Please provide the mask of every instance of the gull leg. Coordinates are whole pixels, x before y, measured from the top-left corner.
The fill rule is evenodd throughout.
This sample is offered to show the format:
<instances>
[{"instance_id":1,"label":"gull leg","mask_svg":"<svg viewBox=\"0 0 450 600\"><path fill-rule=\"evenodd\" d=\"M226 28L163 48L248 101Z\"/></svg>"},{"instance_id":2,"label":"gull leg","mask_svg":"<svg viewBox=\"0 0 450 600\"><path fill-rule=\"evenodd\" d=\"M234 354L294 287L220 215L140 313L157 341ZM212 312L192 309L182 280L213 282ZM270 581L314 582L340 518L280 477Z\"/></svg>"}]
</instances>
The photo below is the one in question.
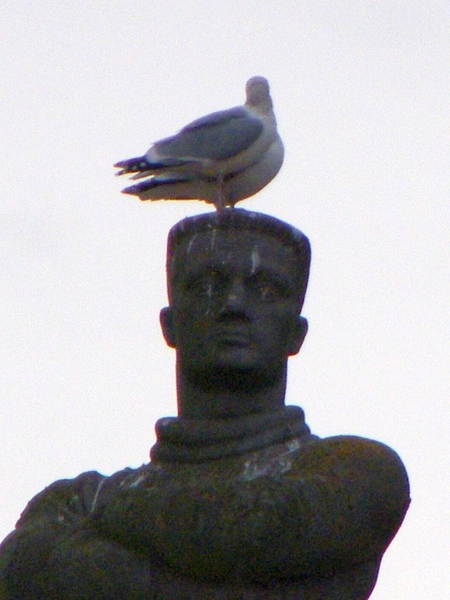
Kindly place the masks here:
<instances>
[{"instance_id":1,"label":"gull leg","mask_svg":"<svg viewBox=\"0 0 450 600\"><path fill-rule=\"evenodd\" d=\"M215 204L216 210L220 212L220 211L224 210L225 206L224 198L223 193L223 175L219 174L217 178L217 196Z\"/></svg>"}]
</instances>

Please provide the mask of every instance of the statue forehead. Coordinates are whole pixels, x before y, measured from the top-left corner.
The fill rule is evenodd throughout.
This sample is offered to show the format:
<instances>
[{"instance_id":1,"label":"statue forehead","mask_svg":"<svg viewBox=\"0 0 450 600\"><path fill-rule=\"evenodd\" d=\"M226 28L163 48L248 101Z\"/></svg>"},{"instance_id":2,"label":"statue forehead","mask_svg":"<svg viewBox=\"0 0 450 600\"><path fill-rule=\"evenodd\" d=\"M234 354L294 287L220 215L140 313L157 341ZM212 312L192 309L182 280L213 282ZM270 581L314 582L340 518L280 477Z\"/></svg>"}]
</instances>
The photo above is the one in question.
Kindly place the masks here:
<instances>
[{"instance_id":1,"label":"statue forehead","mask_svg":"<svg viewBox=\"0 0 450 600\"><path fill-rule=\"evenodd\" d=\"M280 267L286 266L286 262L295 265L293 249L274 238L264 234L242 230L214 230L212 231L204 231L193 234L190 238L183 240L176 249L174 258L178 263L181 259L186 266L194 266L200 262L205 263L213 262L225 265L231 263L241 264L250 262L257 265L263 261L273 263L281 262Z\"/></svg>"},{"instance_id":2,"label":"statue forehead","mask_svg":"<svg viewBox=\"0 0 450 600\"><path fill-rule=\"evenodd\" d=\"M167 280L169 299L170 301L172 285L181 273L197 261L214 261L241 260L255 269L263 261L264 265L290 276L296 277L300 301L302 305L308 281L311 254L309 240L304 234L287 223L262 213L255 213L240 209L235 209L189 217L176 224L169 233L167 252Z\"/></svg>"},{"instance_id":3,"label":"statue forehead","mask_svg":"<svg viewBox=\"0 0 450 600\"><path fill-rule=\"evenodd\" d=\"M228 244L232 244L234 240L249 240L258 239L261 246L265 248L271 245L275 249L283 246L296 254L296 260L305 274L309 271L310 253L310 246L307 238L304 234L287 223L263 213L256 213L240 209L236 209L199 215L184 219L175 225L170 231L168 240L167 265L169 272L173 264L173 260L178 251L190 256L198 251L212 251L217 247L223 248ZM203 246L198 244L200 240L207 245ZM199 235L204 233L210 235Z\"/></svg>"}]
</instances>

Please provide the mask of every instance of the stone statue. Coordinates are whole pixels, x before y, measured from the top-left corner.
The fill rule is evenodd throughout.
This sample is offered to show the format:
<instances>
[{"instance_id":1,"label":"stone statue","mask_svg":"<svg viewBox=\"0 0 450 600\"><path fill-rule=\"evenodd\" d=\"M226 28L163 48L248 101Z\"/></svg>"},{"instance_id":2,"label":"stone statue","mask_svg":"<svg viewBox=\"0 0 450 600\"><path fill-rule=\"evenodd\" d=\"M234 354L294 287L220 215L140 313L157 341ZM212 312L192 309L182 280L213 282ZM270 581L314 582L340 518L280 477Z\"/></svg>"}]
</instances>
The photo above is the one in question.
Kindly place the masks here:
<instances>
[{"instance_id":1,"label":"stone statue","mask_svg":"<svg viewBox=\"0 0 450 600\"><path fill-rule=\"evenodd\" d=\"M163 418L156 423L157 441L151 451L151 462L137 469L126 469L106 478L95 471L84 473L75 479L55 482L29 502L16 527L0 547L0 600L365 600L371 595L383 554L401 524L410 501L407 474L397 454L378 442L348 435L322 439L310 433L301 407L284 405L288 357L299 351L307 331L307 321L300 314L308 280L310 253L308 238L287 224L268 216L236 209L184 219L170 231L167 266L169 306L161 311L161 323L165 341L176 350L178 417Z\"/></svg>"}]
</instances>

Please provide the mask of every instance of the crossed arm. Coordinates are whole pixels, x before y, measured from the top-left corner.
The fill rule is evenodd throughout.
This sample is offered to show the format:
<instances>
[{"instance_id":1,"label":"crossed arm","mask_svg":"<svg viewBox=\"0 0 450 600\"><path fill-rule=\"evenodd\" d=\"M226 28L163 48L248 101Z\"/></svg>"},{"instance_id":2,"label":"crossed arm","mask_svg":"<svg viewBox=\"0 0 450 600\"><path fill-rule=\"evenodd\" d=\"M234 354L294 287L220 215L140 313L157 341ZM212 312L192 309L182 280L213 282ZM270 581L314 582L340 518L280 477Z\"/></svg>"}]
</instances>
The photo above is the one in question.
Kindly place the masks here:
<instances>
[{"instance_id":1,"label":"crossed arm","mask_svg":"<svg viewBox=\"0 0 450 600\"><path fill-rule=\"evenodd\" d=\"M348 437L337 437L312 443L301 449L291 469L280 475L268 474L245 481L225 477L206 479L187 486L172 482L165 487L125 487L118 484L127 476L127 470L107 479L96 473L87 473L72 481L56 482L32 501L14 531L0 547L0 598L7 600L35 600L39 598L143 600L156 597L155 587L166 572L198 580L249 582L266 585L273 581L330 577L335 573L366 562L378 562L401 523L409 502L407 477L402 464L395 453L379 443Z\"/></svg>"}]
</instances>

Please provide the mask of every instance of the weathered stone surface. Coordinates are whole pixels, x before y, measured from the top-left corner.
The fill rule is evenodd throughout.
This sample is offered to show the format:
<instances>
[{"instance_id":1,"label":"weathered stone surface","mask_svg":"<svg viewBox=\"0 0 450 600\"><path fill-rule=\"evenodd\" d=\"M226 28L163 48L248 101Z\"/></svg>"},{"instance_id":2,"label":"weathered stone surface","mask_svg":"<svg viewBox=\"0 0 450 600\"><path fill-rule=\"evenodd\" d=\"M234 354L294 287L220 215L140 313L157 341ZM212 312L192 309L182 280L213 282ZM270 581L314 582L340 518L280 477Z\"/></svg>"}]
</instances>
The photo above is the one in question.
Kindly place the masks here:
<instances>
[{"instance_id":1,"label":"weathered stone surface","mask_svg":"<svg viewBox=\"0 0 450 600\"><path fill-rule=\"evenodd\" d=\"M52 484L30 502L13 532L0 546L0 600L367 600L375 583L382 555L400 526L410 501L407 475L399 457L384 444L350 435L321 439L311 434L300 407L284 407L287 357L300 349L307 328L305 319L299 316L309 271L309 246L302 235L267 217L236 211L183 222L171 240L168 262L170 307L163 310L161 320L166 341L176 349L179 417L161 419L157 424L157 442L151 452L151 462L137 469L126 469L106 478L95 471Z\"/></svg>"}]
</instances>

